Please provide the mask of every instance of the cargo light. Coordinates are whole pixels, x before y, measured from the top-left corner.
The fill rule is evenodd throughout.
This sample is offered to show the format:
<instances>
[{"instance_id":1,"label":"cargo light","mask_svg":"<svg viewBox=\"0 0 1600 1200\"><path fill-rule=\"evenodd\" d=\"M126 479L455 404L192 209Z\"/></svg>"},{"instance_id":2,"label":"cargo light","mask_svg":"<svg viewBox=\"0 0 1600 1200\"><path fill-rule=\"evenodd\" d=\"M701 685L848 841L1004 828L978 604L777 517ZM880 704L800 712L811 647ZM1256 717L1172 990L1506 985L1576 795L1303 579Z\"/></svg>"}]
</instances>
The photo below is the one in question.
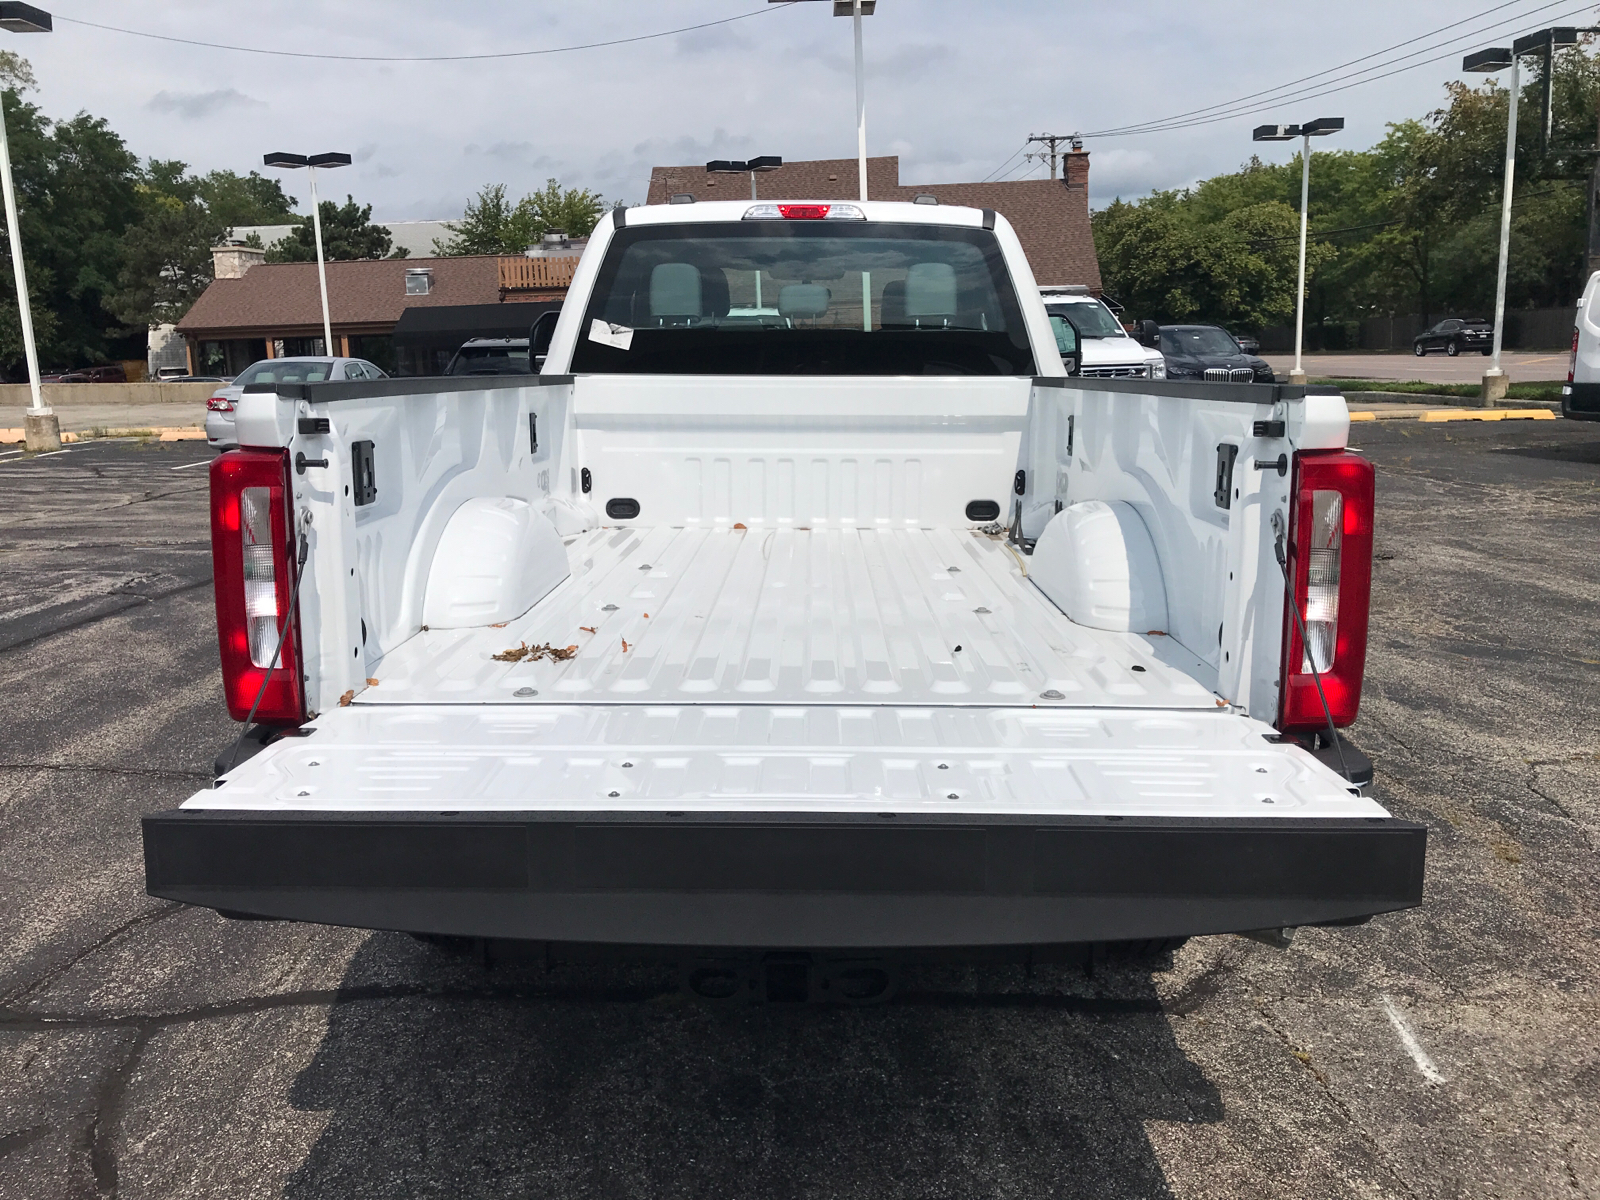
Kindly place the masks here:
<instances>
[{"instance_id":1,"label":"cargo light","mask_svg":"<svg viewBox=\"0 0 1600 1200\"><path fill-rule=\"evenodd\" d=\"M1292 612L1285 612L1279 730L1309 732L1350 725L1357 717L1364 671L1370 601L1375 476L1370 462L1357 454L1343 452L1297 452L1288 550L1293 600L1304 621L1305 638Z\"/></svg>"},{"instance_id":2,"label":"cargo light","mask_svg":"<svg viewBox=\"0 0 1600 1200\"><path fill-rule=\"evenodd\" d=\"M206 408L210 412L234 412L234 403L225 396L215 396L208 399Z\"/></svg>"},{"instance_id":3,"label":"cargo light","mask_svg":"<svg viewBox=\"0 0 1600 1200\"><path fill-rule=\"evenodd\" d=\"M748 207L743 217L744 220L808 220L841 219L865 220L865 214L858 206L850 204L758 204Z\"/></svg>"},{"instance_id":4,"label":"cargo light","mask_svg":"<svg viewBox=\"0 0 1600 1200\"><path fill-rule=\"evenodd\" d=\"M233 720L247 721L254 706L254 719L264 724L299 724L306 720L300 645L293 619L295 556L287 451L236 450L218 456L210 470L212 540L219 647L227 705Z\"/></svg>"}]
</instances>

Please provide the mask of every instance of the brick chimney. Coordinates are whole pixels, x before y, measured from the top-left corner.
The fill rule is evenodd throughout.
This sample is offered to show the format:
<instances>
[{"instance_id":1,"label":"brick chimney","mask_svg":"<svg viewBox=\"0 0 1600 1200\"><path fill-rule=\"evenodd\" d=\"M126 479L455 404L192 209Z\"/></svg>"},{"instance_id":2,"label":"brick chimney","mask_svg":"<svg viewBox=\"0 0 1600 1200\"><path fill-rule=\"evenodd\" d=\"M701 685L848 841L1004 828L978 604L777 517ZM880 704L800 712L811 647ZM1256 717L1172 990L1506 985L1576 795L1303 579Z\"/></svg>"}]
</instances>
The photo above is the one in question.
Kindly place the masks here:
<instances>
[{"instance_id":1,"label":"brick chimney","mask_svg":"<svg viewBox=\"0 0 1600 1200\"><path fill-rule=\"evenodd\" d=\"M1067 187L1075 189L1086 188L1089 169L1089 151L1073 150L1063 154L1063 181Z\"/></svg>"},{"instance_id":2,"label":"brick chimney","mask_svg":"<svg viewBox=\"0 0 1600 1200\"><path fill-rule=\"evenodd\" d=\"M264 262L265 249L245 245L241 243L235 242L213 247L214 279L241 279L251 267Z\"/></svg>"}]
</instances>

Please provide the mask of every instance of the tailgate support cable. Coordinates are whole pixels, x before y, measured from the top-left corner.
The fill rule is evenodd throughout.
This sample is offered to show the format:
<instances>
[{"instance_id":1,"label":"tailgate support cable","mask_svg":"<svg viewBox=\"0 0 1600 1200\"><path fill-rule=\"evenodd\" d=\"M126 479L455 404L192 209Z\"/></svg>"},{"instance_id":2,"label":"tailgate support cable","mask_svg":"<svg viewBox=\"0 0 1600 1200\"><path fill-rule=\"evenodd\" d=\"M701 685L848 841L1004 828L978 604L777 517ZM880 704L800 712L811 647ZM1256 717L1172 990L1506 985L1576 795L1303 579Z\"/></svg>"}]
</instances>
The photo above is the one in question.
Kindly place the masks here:
<instances>
[{"instance_id":1,"label":"tailgate support cable","mask_svg":"<svg viewBox=\"0 0 1600 1200\"><path fill-rule=\"evenodd\" d=\"M1350 784L1354 784L1353 777L1346 763L1340 739L1331 716L1331 710L1326 699L1320 675L1310 651L1310 644L1304 618L1295 599L1287 564L1285 519L1280 511L1274 511L1271 516L1271 524L1275 534L1274 553L1284 579L1288 606L1293 613L1306 651L1306 660L1309 664L1318 696L1328 723L1328 731L1338 758L1341 772Z\"/></svg>"},{"instance_id":2,"label":"tailgate support cable","mask_svg":"<svg viewBox=\"0 0 1600 1200\"><path fill-rule=\"evenodd\" d=\"M218 757L219 764L225 756L229 764L221 774L231 771L237 764L235 760L239 748L248 733L255 714L264 696L265 690L273 672L277 668L288 630L293 626L297 612L297 598L309 552L309 544L307 536L303 530L298 534L297 563L296 576L291 594L287 619L281 629L275 649L254 702L244 722L240 733L222 757Z\"/></svg>"}]
</instances>

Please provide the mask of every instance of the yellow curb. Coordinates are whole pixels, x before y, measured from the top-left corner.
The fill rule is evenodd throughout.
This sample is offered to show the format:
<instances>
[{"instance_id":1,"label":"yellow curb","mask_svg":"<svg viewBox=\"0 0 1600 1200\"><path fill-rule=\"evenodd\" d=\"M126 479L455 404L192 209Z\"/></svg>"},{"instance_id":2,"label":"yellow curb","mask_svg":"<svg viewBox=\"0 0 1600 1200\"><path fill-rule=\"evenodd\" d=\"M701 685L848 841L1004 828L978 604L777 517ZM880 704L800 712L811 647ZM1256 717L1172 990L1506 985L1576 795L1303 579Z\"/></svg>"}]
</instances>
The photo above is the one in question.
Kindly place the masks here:
<instances>
[{"instance_id":1,"label":"yellow curb","mask_svg":"<svg viewBox=\"0 0 1600 1200\"><path fill-rule=\"evenodd\" d=\"M184 428L162 428L160 432L159 441L166 442L184 440L205 440L206 436L204 429Z\"/></svg>"},{"instance_id":2,"label":"yellow curb","mask_svg":"<svg viewBox=\"0 0 1600 1200\"><path fill-rule=\"evenodd\" d=\"M1494 410L1465 411L1459 410L1432 410L1420 414L1417 419L1422 422L1439 422L1457 420L1497 421L1509 419L1555 419L1555 413L1546 409L1498 409Z\"/></svg>"},{"instance_id":3,"label":"yellow curb","mask_svg":"<svg viewBox=\"0 0 1600 1200\"><path fill-rule=\"evenodd\" d=\"M1354 411L1349 413L1349 418L1351 422L1366 421L1374 421L1377 419L1375 413L1371 411Z\"/></svg>"},{"instance_id":4,"label":"yellow curb","mask_svg":"<svg viewBox=\"0 0 1600 1200\"><path fill-rule=\"evenodd\" d=\"M0 444L15 442L21 442L25 440L25 430L18 428L9 428L5 429L0 429Z\"/></svg>"}]
</instances>

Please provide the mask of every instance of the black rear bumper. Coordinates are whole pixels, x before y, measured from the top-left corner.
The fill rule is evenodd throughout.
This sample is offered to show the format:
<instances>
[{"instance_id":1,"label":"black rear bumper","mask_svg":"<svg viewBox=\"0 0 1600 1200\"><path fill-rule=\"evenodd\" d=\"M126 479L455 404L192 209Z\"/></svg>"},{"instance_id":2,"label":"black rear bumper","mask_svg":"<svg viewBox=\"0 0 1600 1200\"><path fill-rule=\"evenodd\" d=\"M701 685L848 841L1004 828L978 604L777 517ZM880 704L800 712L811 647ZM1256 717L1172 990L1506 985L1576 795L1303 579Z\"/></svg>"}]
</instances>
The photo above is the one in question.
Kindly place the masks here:
<instances>
[{"instance_id":1,"label":"black rear bumper","mask_svg":"<svg viewBox=\"0 0 1600 1200\"><path fill-rule=\"evenodd\" d=\"M1600 420L1600 383L1573 383L1565 386L1562 401L1563 414L1567 419L1588 420Z\"/></svg>"},{"instance_id":2,"label":"black rear bumper","mask_svg":"<svg viewBox=\"0 0 1600 1200\"><path fill-rule=\"evenodd\" d=\"M1217 819L809 814L526 813L461 816L220 812L182 809L143 818L147 889L151 895L242 914L420 933L575 942L819 949L1020 945L1146 939L1347 921L1421 903L1426 827L1392 819Z\"/></svg>"}]
</instances>

